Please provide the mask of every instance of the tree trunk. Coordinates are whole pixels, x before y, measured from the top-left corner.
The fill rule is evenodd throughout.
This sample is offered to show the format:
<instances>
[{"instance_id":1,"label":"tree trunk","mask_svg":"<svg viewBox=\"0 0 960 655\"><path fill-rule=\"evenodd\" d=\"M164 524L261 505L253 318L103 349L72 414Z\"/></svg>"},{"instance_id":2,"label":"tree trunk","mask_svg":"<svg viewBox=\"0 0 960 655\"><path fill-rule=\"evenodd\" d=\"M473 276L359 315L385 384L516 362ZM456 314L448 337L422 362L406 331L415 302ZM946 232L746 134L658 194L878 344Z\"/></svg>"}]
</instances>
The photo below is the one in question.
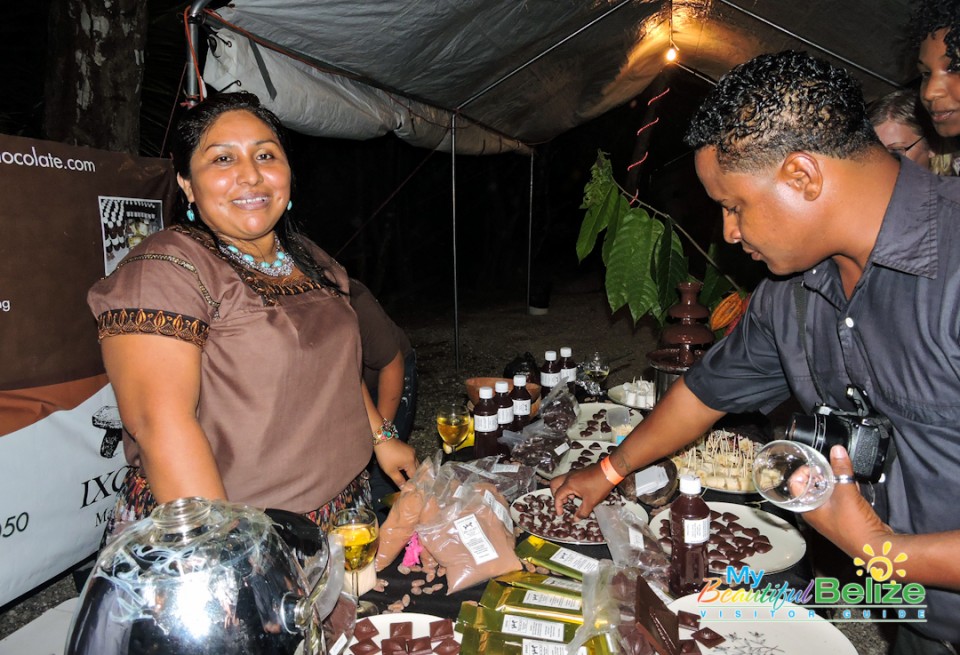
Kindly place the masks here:
<instances>
[{"instance_id":1,"label":"tree trunk","mask_svg":"<svg viewBox=\"0 0 960 655\"><path fill-rule=\"evenodd\" d=\"M49 23L49 42L51 46L46 71L44 131L47 139L78 145L134 154L139 150L139 112L148 16L147 3L142 0L61 0L51 3Z\"/></svg>"}]
</instances>

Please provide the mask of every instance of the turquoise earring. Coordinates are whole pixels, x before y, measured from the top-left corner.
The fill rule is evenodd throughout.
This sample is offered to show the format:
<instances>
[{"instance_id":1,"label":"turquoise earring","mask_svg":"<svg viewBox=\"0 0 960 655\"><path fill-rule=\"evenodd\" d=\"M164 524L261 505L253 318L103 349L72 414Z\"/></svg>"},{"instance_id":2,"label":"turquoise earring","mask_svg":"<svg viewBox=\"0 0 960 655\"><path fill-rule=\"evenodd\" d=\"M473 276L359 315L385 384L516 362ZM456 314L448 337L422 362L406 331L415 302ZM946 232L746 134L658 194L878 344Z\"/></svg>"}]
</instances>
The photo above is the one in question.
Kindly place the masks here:
<instances>
[{"instance_id":1,"label":"turquoise earring","mask_svg":"<svg viewBox=\"0 0 960 655\"><path fill-rule=\"evenodd\" d=\"M185 213L187 220L192 223L195 222L196 218L195 214L192 208L188 208Z\"/></svg>"},{"instance_id":2,"label":"turquoise earring","mask_svg":"<svg viewBox=\"0 0 960 655\"><path fill-rule=\"evenodd\" d=\"M287 208L288 211L292 209L293 205L292 201L291 199L288 203Z\"/></svg>"}]
</instances>

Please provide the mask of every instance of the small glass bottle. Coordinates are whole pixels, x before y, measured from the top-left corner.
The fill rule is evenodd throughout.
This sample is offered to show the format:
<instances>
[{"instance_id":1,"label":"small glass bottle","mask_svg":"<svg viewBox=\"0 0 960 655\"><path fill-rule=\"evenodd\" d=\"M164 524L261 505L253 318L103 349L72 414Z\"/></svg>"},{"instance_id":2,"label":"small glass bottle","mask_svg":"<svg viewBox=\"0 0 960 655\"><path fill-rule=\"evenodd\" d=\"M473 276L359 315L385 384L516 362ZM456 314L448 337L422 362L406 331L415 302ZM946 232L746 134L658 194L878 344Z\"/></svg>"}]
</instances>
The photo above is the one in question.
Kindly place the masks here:
<instances>
[{"instance_id":1,"label":"small glass bottle","mask_svg":"<svg viewBox=\"0 0 960 655\"><path fill-rule=\"evenodd\" d=\"M498 455L499 445L497 441L502 434L498 423L498 408L493 400L494 392L493 388L486 386L479 389L479 401L474 409L475 454L479 458Z\"/></svg>"},{"instance_id":2,"label":"small glass bottle","mask_svg":"<svg viewBox=\"0 0 960 655\"><path fill-rule=\"evenodd\" d=\"M513 388L510 392L509 396L512 402L514 417L510 429L515 432L520 432L530 421L532 399L529 392L526 387L527 379L525 375L515 375L513 378Z\"/></svg>"},{"instance_id":3,"label":"small glass bottle","mask_svg":"<svg viewBox=\"0 0 960 655\"><path fill-rule=\"evenodd\" d=\"M573 391L575 386L577 373L577 366L572 357L572 349L569 347L561 347L560 352L560 366L561 382L567 384L569 389Z\"/></svg>"},{"instance_id":4,"label":"small glass bottle","mask_svg":"<svg viewBox=\"0 0 960 655\"><path fill-rule=\"evenodd\" d=\"M498 409L498 424L502 430L510 428L514 418L513 402L509 395L510 387L509 382L504 380L495 382L495 394L494 401Z\"/></svg>"},{"instance_id":5,"label":"small glass bottle","mask_svg":"<svg viewBox=\"0 0 960 655\"><path fill-rule=\"evenodd\" d=\"M549 350L545 352L545 361L540 370L541 397L545 397L552 389L560 384L561 380L561 370L556 351Z\"/></svg>"},{"instance_id":6,"label":"small glass bottle","mask_svg":"<svg viewBox=\"0 0 960 655\"><path fill-rule=\"evenodd\" d=\"M700 479L693 475L682 475L679 480L680 495L672 504L670 510L671 540L670 592L678 597L698 592L703 587L708 571L708 560L707 549L710 532L710 509L700 495L701 487Z\"/></svg>"}]
</instances>

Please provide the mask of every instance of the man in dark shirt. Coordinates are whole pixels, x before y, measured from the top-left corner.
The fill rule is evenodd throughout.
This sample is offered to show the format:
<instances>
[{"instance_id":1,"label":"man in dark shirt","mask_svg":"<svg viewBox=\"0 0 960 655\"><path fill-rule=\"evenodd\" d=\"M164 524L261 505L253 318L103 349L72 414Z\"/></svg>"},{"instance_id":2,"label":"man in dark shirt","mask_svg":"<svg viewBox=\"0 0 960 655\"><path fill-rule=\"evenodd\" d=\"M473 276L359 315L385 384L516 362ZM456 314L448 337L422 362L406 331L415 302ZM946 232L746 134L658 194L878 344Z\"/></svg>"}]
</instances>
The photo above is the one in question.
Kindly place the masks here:
<instances>
[{"instance_id":1,"label":"man in dark shirt","mask_svg":"<svg viewBox=\"0 0 960 655\"><path fill-rule=\"evenodd\" d=\"M898 456L887 476L888 524L882 522L852 484L838 484L828 504L803 516L851 557L863 556L867 544L878 554L889 541L891 554L907 553L906 576L893 576L927 585L927 621L902 630L906 652L950 653L948 642L960 642L960 517L955 498L960 490L960 180L938 178L886 152L867 120L860 88L845 71L798 51L759 56L725 75L694 117L686 142L696 149L696 170L708 194L723 207L724 238L766 265L775 276L760 283L740 324L680 380L611 456L605 471L597 465L552 482L558 506L571 494L584 499L579 512L586 513L612 489L612 481L694 441L727 412L769 411L792 394L808 412L819 402L852 412L854 408L844 392L849 384L863 389L875 409L891 420ZM840 446L830 452L835 473L852 473L847 453ZM798 308L805 307L802 325Z\"/></svg>"}]
</instances>

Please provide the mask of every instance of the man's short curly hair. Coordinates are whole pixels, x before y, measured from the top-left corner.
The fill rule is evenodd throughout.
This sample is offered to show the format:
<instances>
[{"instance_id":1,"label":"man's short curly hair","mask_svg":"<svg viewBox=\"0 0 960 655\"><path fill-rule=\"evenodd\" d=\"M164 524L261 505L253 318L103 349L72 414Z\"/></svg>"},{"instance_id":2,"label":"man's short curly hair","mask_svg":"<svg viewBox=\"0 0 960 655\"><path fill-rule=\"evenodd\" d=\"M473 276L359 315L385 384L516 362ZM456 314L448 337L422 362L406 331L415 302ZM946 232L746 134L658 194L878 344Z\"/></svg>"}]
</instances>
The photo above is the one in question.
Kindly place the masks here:
<instances>
[{"instance_id":1,"label":"man's short curly hair","mask_svg":"<svg viewBox=\"0 0 960 655\"><path fill-rule=\"evenodd\" d=\"M694 115L685 138L686 144L696 149L715 145L720 166L725 170L757 170L781 162L790 152L805 151L840 158L850 158L880 143L866 115L865 103L859 83L844 70L801 51L786 51L775 54L764 54L734 68L722 78Z\"/></svg>"},{"instance_id":2,"label":"man's short curly hair","mask_svg":"<svg viewBox=\"0 0 960 655\"><path fill-rule=\"evenodd\" d=\"M921 0L915 6L910 23L910 35L911 41L916 47L929 36L942 29L949 29L944 38L946 53L950 61L947 69L952 72L960 72L960 30L952 29L960 23L960 0Z\"/></svg>"}]
</instances>

